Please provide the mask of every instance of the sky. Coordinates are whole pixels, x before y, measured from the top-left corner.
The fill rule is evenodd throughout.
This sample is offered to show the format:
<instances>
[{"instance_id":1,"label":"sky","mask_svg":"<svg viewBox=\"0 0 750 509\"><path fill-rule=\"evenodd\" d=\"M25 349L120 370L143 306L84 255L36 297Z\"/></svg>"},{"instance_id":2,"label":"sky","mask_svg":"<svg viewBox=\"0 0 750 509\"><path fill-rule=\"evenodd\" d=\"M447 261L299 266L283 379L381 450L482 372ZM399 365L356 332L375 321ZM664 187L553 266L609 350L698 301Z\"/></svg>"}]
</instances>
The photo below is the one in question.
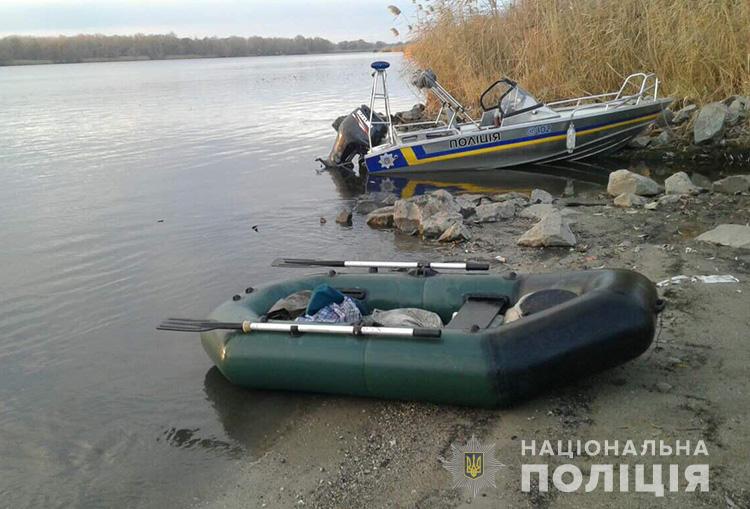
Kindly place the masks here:
<instances>
[{"instance_id":1,"label":"sky","mask_svg":"<svg viewBox=\"0 0 750 509\"><path fill-rule=\"evenodd\" d=\"M252 35L290 37L298 35L323 37L335 41L360 39L393 42L398 40L390 32L391 26L398 29L403 40L408 30L406 25L411 22L408 11L414 5L410 0L152 0L0 0L0 35L73 35L81 33L122 34L173 32L182 37L227 36L231 35L248 36ZM397 19L386 9L389 4L397 5L404 13Z\"/></svg>"}]
</instances>

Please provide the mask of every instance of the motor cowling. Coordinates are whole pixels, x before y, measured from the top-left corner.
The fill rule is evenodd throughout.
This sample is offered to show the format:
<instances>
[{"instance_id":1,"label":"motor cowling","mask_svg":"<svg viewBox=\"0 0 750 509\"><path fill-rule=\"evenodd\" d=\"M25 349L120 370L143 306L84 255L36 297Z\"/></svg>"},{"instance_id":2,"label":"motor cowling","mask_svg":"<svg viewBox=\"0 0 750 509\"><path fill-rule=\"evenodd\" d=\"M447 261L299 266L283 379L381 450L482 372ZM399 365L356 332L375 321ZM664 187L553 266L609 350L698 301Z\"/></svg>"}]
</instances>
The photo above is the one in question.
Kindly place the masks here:
<instances>
[{"instance_id":1,"label":"motor cowling","mask_svg":"<svg viewBox=\"0 0 750 509\"><path fill-rule=\"evenodd\" d=\"M370 107L362 105L344 117L339 119L332 125L337 131L337 136L331 151L327 159L321 162L326 166L340 166L351 162L356 155L365 155L370 147L370 141L367 134L372 130L372 142L373 146L380 144L388 130L385 124L375 124L370 128L369 122L370 116ZM379 114L373 113L373 123L385 121Z\"/></svg>"}]
</instances>

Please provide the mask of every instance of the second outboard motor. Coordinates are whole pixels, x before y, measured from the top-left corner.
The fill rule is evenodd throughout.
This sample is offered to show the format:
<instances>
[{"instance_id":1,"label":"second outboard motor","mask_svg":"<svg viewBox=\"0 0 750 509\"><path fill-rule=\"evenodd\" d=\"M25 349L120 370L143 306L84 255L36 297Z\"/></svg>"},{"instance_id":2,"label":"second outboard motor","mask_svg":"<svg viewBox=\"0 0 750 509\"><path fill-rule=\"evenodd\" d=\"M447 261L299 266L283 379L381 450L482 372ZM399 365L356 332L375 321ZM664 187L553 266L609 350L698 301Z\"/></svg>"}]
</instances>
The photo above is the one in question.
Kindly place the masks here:
<instances>
[{"instance_id":1,"label":"second outboard motor","mask_svg":"<svg viewBox=\"0 0 750 509\"><path fill-rule=\"evenodd\" d=\"M351 162L355 155L365 155L369 149L370 143L368 138L370 110L368 106L362 105L351 113L333 124L338 133L331 152L326 160L319 160L327 167L335 167L344 165ZM380 144L387 131L387 126L383 124L375 124L372 128L372 142L373 146ZM381 122L385 121L379 114L373 113L373 122Z\"/></svg>"}]
</instances>

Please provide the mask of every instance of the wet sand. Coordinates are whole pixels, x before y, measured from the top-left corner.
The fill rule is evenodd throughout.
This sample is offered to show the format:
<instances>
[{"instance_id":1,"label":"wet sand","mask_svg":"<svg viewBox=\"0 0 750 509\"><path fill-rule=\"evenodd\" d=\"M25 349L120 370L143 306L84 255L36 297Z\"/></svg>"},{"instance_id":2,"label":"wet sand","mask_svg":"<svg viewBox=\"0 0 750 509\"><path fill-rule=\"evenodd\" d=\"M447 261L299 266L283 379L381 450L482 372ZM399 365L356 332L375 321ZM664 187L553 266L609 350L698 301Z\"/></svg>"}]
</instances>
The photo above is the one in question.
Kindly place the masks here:
<instances>
[{"instance_id":1,"label":"wet sand","mask_svg":"<svg viewBox=\"0 0 750 509\"><path fill-rule=\"evenodd\" d=\"M658 282L676 275L733 274L741 282L721 284L685 283L659 289L667 302L654 343L644 355L624 365L511 408L492 410L317 395L292 395L298 405L265 440L262 455L239 461L237 470L215 481L215 496L195 504L199 507L225 508L246 507L660 507L749 507L750 389L748 374L750 329L750 252L698 242L693 237L721 223L747 224L750 220L750 197L703 194L654 211L613 208L603 195L592 197L609 205L583 206L572 229L578 238L577 248L528 249L515 246L515 240L535 222L521 217L504 222L471 226L473 240L453 246L433 245L438 254L492 260L494 271L534 272L606 267L632 268ZM606 493L601 487L592 492L561 493L551 486L548 493L522 492L520 466L526 459L521 454L521 441L565 440L636 441L651 440L705 442L709 451L710 485L709 493L684 493L684 479L679 492L659 498L650 493L618 493ZM464 443L473 435L496 446L496 457L505 465L496 476L497 487L484 490L475 499L453 487L450 475L439 460L450 455L451 442ZM677 463L683 466L706 461L704 456L641 456L620 461L649 465ZM570 460L564 457L541 458L551 466L570 462L581 468L587 481L591 463L618 463L614 460L582 456ZM238 433L253 420L235 423ZM507 263L494 262L495 256L507 257Z\"/></svg>"}]
</instances>

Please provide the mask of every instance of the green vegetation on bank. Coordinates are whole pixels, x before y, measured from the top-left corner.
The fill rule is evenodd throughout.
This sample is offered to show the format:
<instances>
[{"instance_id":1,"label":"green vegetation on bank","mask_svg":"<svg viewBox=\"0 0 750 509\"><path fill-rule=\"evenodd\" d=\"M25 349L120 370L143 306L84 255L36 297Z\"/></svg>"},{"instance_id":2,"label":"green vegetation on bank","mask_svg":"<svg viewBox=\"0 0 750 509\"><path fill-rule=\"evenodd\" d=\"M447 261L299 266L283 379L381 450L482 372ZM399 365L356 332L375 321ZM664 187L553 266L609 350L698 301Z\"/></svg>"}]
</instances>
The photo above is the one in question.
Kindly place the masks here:
<instances>
[{"instance_id":1,"label":"green vegetation on bank","mask_svg":"<svg viewBox=\"0 0 750 509\"><path fill-rule=\"evenodd\" d=\"M655 72L662 81L662 91L680 100L704 102L723 99L734 94L750 95L750 2L746 0L704 0L700 1L672 0L515 0L508 2L457 0L441 0L431 13L419 19L413 43L407 50L408 57L420 67L433 69L442 83L461 100L473 105L486 86L501 76L512 77L544 100L617 90L625 76L637 71Z\"/></svg>"},{"instance_id":2,"label":"green vegetation on bank","mask_svg":"<svg viewBox=\"0 0 750 509\"><path fill-rule=\"evenodd\" d=\"M319 37L308 38L301 36L293 38L236 37L216 38L180 38L173 34L155 35L108 36L98 34L88 35L43 37L21 36L11 36L0 38L0 65L44 63L71 63L91 61L141 60L148 59L257 56L344 52L351 51L375 51L387 49L388 45L381 41L373 43L360 40L335 43Z\"/></svg>"}]
</instances>

